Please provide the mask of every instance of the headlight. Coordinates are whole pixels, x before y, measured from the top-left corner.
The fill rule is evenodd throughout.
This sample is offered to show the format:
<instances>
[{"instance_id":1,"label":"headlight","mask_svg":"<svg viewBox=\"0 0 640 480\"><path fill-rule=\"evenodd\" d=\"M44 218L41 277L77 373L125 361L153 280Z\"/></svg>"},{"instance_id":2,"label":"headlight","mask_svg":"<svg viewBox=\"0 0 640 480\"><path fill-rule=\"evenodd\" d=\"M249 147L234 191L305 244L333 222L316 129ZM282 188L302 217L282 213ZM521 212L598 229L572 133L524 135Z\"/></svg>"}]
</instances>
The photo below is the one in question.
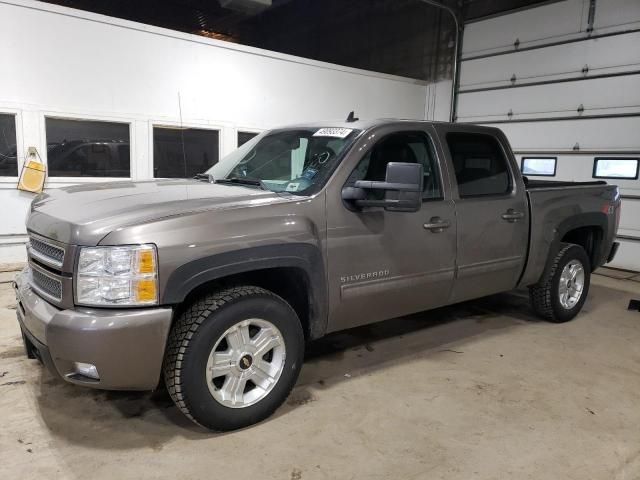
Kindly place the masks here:
<instances>
[{"instance_id":1,"label":"headlight","mask_svg":"<svg viewBox=\"0 0 640 480\"><path fill-rule=\"evenodd\" d=\"M76 303L82 305L97 306L130 305L130 306L153 305L158 303L157 266L156 249L154 245L137 245L133 246L101 247L81 247L76 274Z\"/></svg>"}]
</instances>

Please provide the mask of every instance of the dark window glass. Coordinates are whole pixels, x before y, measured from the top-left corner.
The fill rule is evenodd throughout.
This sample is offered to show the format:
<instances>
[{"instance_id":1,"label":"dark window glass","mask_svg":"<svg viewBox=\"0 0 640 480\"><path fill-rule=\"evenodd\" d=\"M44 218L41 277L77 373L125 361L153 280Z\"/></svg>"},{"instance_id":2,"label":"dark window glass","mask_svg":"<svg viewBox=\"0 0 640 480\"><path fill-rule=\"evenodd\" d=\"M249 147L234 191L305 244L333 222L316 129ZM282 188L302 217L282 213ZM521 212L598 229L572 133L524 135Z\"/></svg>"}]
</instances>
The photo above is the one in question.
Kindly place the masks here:
<instances>
[{"instance_id":1,"label":"dark window glass","mask_svg":"<svg viewBox=\"0 0 640 480\"><path fill-rule=\"evenodd\" d=\"M258 133L252 132L248 132L238 131L237 136L237 147L239 147L256 136L258 135Z\"/></svg>"},{"instance_id":2,"label":"dark window glass","mask_svg":"<svg viewBox=\"0 0 640 480\"><path fill-rule=\"evenodd\" d=\"M219 131L213 130L186 128L154 127L153 131L154 151L154 178L190 178L199 173L203 173L219 161Z\"/></svg>"},{"instance_id":3,"label":"dark window glass","mask_svg":"<svg viewBox=\"0 0 640 480\"><path fill-rule=\"evenodd\" d=\"M359 180L384 181L386 176L386 170L388 162L422 163L424 174L423 199L441 199L442 195L436 161L430 141L427 135L421 132L402 132L388 135L373 146L362 159L350 177L349 184ZM371 199L385 196L383 191L368 190L367 194Z\"/></svg>"},{"instance_id":4,"label":"dark window glass","mask_svg":"<svg viewBox=\"0 0 640 480\"><path fill-rule=\"evenodd\" d=\"M48 175L52 177L130 177L129 132L129 124L97 121L59 119L54 118L46 118L45 126L46 130Z\"/></svg>"},{"instance_id":5,"label":"dark window glass","mask_svg":"<svg viewBox=\"0 0 640 480\"><path fill-rule=\"evenodd\" d=\"M511 178L507 162L502 149L497 139L491 135L466 133L449 133L446 138L453 162L460 197L488 195L498 195L505 194L511 191Z\"/></svg>"},{"instance_id":6,"label":"dark window glass","mask_svg":"<svg viewBox=\"0 0 640 480\"><path fill-rule=\"evenodd\" d=\"M18 176L17 161L17 144L15 115L11 114L0 114L0 176Z\"/></svg>"}]
</instances>

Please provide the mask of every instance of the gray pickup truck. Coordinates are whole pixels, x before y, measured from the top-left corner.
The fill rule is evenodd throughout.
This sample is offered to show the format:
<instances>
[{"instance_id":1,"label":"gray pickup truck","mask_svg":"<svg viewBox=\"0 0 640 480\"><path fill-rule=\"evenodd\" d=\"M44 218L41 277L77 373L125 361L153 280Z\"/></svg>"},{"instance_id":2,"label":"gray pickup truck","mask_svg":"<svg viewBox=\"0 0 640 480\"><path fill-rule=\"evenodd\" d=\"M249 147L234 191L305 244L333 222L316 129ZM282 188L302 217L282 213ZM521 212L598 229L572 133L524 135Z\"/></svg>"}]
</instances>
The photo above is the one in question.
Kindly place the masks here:
<instances>
[{"instance_id":1,"label":"gray pickup truck","mask_svg":"<svg viewBox=\"0 0 640 480\"><path fill-rule=\"evenodd\" d=\"M504 134L496 128L432 122L380 120L376 121L301 125L264 132L194 179L104 183L50 190L34 199L28 218L28 267L16 278L17 313L29 358L37 358L66 382L103 389L154 390L163 380L176 405L194 422L214 430L236 429L267 418L286 399L300 372L306 342L331 332L527 286L535 312L554 323L570 320L579 312L587 296L591 271L614 257L621 202L617 187L603 183L534 182L522 177Z\"/></svg>"}]
</instances>

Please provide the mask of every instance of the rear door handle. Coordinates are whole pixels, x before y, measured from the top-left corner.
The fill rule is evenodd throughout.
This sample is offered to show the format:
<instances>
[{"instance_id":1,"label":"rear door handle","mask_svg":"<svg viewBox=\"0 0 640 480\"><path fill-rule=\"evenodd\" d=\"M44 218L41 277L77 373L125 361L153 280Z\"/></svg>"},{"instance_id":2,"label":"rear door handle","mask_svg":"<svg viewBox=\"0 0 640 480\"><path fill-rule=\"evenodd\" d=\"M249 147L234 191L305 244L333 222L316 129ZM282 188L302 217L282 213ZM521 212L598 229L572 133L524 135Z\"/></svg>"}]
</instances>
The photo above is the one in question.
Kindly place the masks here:
<instances>
[{"instance_id":1,"label":"rear door handle","mask_svg":"<svg viewBox=\"0 0 640 480\"><path fill-rule=\"evenodd\" d=\"M519 212L513 209L508 209L506 212L501 215L502 219L503 219L511 223L517 222L517 221L521 219L525 216L523 212Z\"/></svg>"},{"instance_id":2,"label":"rear door handle","mask_svg":"<svg viewBox=\"0 0 640 480\"><path fill-rule=\"evenodd\" d=\"M445 229L451 226L450 222L441 218L436 216L437 217L433 217L428 221L430 222L423 225L424 228L433 232L434 233L440 233Z\"/></svg>"}]
</instances>

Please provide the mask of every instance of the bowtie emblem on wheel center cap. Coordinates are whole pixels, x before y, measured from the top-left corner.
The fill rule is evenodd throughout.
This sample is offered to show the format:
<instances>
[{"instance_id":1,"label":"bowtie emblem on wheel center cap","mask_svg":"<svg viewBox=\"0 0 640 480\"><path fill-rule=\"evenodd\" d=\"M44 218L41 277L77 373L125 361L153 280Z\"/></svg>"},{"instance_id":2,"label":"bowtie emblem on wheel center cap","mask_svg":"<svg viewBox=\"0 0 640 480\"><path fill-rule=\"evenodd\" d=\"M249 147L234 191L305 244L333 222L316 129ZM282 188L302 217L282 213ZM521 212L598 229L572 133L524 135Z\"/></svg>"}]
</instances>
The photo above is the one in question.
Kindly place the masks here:
<instances>
[{"instance_id":1,"label":"bowtie emblem on wheel center cap","mask_svg":"<svg viewBox=\"0 0 640 480\"><path fill-rule=\"evenodd\" d=\"M252 357L248 354L247 354L242 357L241 358L239 362L239 367L243 370L245 370L252 366L252 362L253 364Z\"/></svg>"}]
</instances>

